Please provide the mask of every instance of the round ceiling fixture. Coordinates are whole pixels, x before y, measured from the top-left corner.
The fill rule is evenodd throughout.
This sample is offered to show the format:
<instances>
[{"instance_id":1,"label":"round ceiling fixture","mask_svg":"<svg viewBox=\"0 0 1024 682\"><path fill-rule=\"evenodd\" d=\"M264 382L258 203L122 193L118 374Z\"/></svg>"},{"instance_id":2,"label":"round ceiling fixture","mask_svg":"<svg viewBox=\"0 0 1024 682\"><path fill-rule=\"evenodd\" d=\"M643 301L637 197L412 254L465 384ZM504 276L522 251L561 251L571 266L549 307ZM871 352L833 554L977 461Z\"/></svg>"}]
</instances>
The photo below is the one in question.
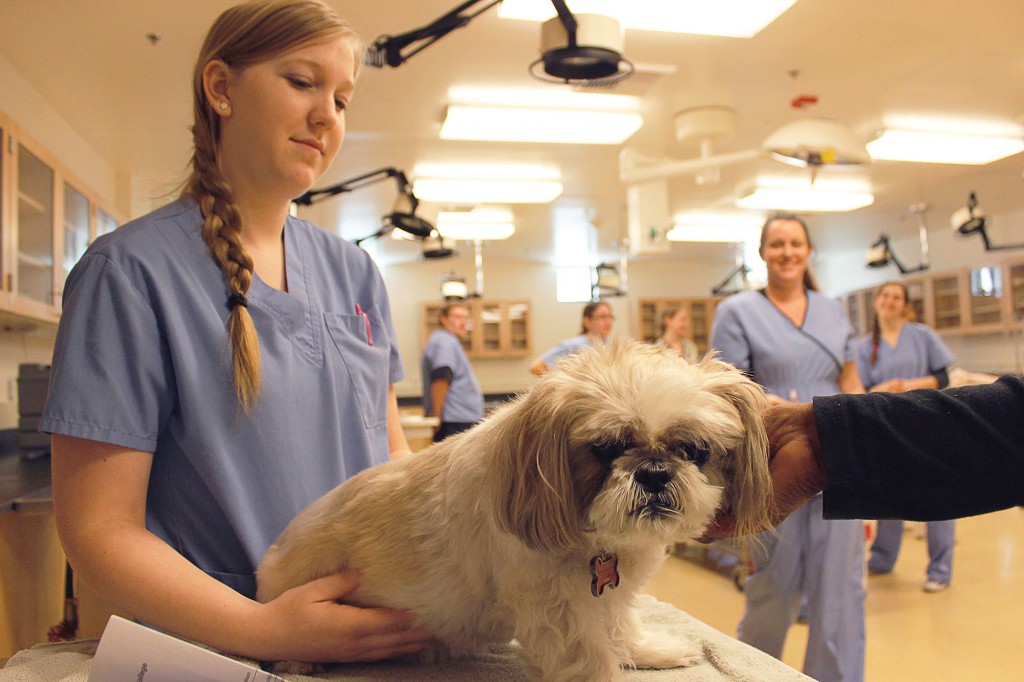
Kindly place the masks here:
<instances>
[{"instance_id":1,"label":"round ceiling fixture","mask_svg":"<svg viewBox=\"0 0 1024 682\"><path fill-rule=\"evenodd\" d=\"M865 142L844 125L829 119L812 117L799 119L782 126L766 138L761 147L779 161L800 167L856 168L871 162L871 158L867 151Z\"/></svg>"},{"instance_id":2,"label":"round ceiling fixture","mask_svg":"<svg viewBox=\"0 0 1024 682\"><path fill-rule=\"evenodd\" d=\"M553 83L601 85L614 83L631 75L635 70L634 65L622 56L623 33L619 22L612 17L590 14L574 14L576 25L574 30L567 29L561 18L557 16L543 23L541 34L541 57L532 63L529 68L531 75L540 80Z\"/></svg>"},{"instance_id":3,"label":"round ceiling fixture","mask_svg":"<svg viewBox=\"0 0 1024 682\"><path fill-rule=\"evenodd\" d=\"M456 253L453 249L445 246L443 238L435 229L432 235L427 237L422 240L422 254L425 259L440 259L452 256Z\"/></svg>"}]
</instances>

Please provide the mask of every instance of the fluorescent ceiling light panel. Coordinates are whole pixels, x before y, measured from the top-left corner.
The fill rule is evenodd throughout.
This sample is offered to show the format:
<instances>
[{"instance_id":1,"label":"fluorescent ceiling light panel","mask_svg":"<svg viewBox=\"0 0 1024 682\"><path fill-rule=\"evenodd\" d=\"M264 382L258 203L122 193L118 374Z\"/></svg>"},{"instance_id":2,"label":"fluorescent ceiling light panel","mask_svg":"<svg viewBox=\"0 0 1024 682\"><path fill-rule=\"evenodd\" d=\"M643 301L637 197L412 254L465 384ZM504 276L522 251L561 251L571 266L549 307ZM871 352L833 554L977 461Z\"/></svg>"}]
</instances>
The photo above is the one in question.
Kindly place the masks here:
<instances>
[{"instance_id":1,"label":"fluorescent ceiling light panel","mask_svg":"<svg viewBox=\"0 0 1024 682\"><path fill-rule=\"evenodd\" d=\"M738 200L735 205L742 208L799 211L820 212L845 212L865 207L874 203L874 197L870 192L821 188L817 187L807 188L779 188L757 187L754 191Z\"/></svg>"},{"instance_id":2,"label":"fluorescent ceiling light panel","mask_svg":"<svg viewBox=\"0 0 1024 682\"><path fill-rule=\"evenodd\" d=\"M571 90L546 87L494 87L472 86L452 86L448 92L448 100L453 104L468 105L551 108L608 111L637 111L643 102L636 96L601 93L579 92Z\"/></svg>"},{"instance_id":3,"label":"fluorescent ceiling light panel","mask_svg":"<svg viewBox=\"0 0 1024 682\"><path fill-rule=\"evenodd\" d=\"M694 213L677 215L674 226L665 236L671 241L710 242L738 242L759 241L764 218L763 216L708 213Z\"/></svg>"},{"instance_id":4,"label":"fluorescent ceiling light panel","mask_svg":"<svg viewBox=\"0 0 1024 682\"><path fill-rule=\"evenodd\" d=\"M445 203L466 204L487 203L550 203L564 191L561 182L552 180L483 179L477 180L465 178L426 178L418 178L413 184L413 194L422 201Z\"/></svg>"},{"instance_id":5,"label":"fluorescent ceiling light panel","mask_svg":"<svg viewBox=\"0 0 1024 682\"><path fill-rule=\"evenodd\" d=\"M572 0L571 12L599 14L616 18L625 29L631 29L746 38L754 36L792 6L797 0L674 0ZM545 21L557 15L550 0L504 0L498 9L498 15L504 18L537 21Z\"/></svg>"},{"instance_id":6,"label":"fluorescent ceiling light panel","mask_svg":"<svg viewBox=\"0 0 1024 682\"><path fill-rule=\"evenodd\" d=\"M899 161L972 165L983 165L1024 151L1024 140L1021 135L1007 136L885 128L878 137L867 144L868 151L873 159L895 160Z\"/></svg>"},{"instance_id":7,"label":"fluorescent ceiling light panel","mask_svg":"<svg viewBox=\"0 0 1024 682\"><path fill-rule=\"evenodd\" d=\"M415 165L414 177L510 180L560 180L559 167L541 164L508 163L430 162Z\"/></svg>"},{"instance_id":8,"label":"fluorescent ceiling light panel","mask_svg":"<svg viewBox=\"0 0 1024 682\"><path fill-rule=\"evenodd\" d=\"M438 215L436 226L443 237L456 240L493 240L508 239L515 231L511 211L505 209L477 207L471 211L441 211Z\"/></svg>"},{"instance_id":9,"label":"fluorescent ceiling light panel","mask_svg":"<svg viewBox=\"0 0 1024 682\"><path fill-rule=\"evenodd\" d=\"M587 144L621 144L643 125L641 114L630 112L504 107L450 105L447 109L447 114L440 132L441 139Z\"/></svg>"}]
</instances>

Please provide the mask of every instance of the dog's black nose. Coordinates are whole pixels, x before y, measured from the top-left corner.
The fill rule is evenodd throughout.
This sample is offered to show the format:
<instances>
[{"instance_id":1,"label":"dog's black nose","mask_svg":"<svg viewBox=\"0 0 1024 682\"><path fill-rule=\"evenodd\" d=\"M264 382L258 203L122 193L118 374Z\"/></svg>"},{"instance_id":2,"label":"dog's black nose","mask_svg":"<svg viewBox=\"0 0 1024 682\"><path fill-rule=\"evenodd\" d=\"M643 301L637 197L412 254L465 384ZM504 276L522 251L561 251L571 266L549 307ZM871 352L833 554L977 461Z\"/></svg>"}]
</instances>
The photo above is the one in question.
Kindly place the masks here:
<instances>
[{"instance_id":1,"label":"dog's black nose","mask_svg":"<svg viewBox=\"0 0 1024 682\"><path fill-rule=\"evenodd\" d=\"M667 465L662 462L656 461L644 461L638 468L634 474L634 477L638 484L650 493L658 493L664 490L672 475L670 470Z\"/></svg>"}]
</instances>

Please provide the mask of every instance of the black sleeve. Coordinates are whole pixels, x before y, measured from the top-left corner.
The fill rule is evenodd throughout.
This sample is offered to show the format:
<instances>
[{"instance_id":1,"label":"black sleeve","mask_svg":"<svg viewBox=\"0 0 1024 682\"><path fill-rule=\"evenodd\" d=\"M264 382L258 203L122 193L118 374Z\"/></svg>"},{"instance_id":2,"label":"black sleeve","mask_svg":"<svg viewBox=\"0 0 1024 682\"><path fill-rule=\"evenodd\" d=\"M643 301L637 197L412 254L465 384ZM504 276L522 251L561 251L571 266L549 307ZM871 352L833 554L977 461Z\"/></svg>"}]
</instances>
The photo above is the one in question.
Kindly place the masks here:
<instances>
[{"instance_id":1,"label":"black sleeve","mask_svg":"<svg viewBox=\"0 0 1024 682\"><path fill-rule=\"evenodd\" d=\"M824 468L830 480L824 495L825 518L894 518L912 520L937 520L976 515L1024 504L1024 378L1003 376L997 383L944 390L919 390L896 394L839 395L813 399Z\"/></svg>"},{"instance_id":2,"label":"black sleeve","mask_svg":"<svg viewBox=\"0 0 1024 682\"><path fill-rule=\"evenodd\" d=\"M453 377L453 372L451 368L447 366L443 366L432 370L430 377L431 382L441 380L450 384Z\"/></svg>"},{"instance_id":3,"label":"black sleeve","mask_svg":"<svg viewBox=\"0 0 1024 682\"><path fill-rule=\"evenodd\" d=\"M935 377L938 383L938 388L943 389L949 386L949 377L948 373L947 368L944 367L930 374Z\"/></svg>"}]
</instances>

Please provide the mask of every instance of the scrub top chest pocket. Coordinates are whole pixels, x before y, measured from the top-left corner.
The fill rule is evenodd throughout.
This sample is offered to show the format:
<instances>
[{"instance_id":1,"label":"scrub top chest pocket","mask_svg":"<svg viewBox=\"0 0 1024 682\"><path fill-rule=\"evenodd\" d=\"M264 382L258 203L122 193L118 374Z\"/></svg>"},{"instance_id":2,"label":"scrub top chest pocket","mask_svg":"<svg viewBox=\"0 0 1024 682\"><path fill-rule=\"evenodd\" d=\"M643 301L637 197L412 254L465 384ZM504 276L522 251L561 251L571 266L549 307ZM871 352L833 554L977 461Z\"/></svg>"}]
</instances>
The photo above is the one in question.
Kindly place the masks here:
<instances>
[{"instance_id":1,"label":"scrub top chest pocket","mask_svg":"<svg viewBox=\"0 0 1024 682\"><path fill-rule=\"evenodd\" d=\"M378 427L386 423L389 368L389 351L386 344L381 343L381 335L373 333L382 327L373 310L366 311L360 310L358 314L324 313L325 326L345 366L364 426L368 429Z\"/></svg>"}]
</instances>

